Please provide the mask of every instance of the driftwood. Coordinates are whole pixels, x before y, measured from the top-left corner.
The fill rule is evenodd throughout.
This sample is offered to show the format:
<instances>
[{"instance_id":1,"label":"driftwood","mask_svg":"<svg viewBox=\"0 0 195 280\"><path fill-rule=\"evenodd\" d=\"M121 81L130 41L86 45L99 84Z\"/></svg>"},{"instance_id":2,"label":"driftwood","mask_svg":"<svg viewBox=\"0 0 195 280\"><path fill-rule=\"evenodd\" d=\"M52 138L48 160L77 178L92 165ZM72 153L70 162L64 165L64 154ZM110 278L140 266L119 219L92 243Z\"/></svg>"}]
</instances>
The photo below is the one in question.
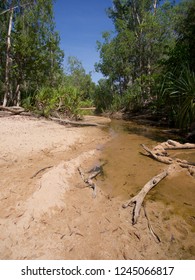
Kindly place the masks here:
<instances>
[{"instance_id":1,"label":"driftwood","mask_svg":"<svg viewBox=\"0 0 195 280\"><path fill-rule=\"evenodd\" d=\"M143 203L144 214L147 220L148 228L156 243L160 243L161 241L158 235L155 233L153 228L148 217L145 206L144 205Z\"/></svg>"},{"instance_id":2,"label":"driftwood","mask_svg":"<svg viewBox=\"0 0 195 280\"><path fill-rule=\"evenodd\" d=\"M195 149L195 144L185 143L186 144L181 144L178 142L170 140L168 140L168 141L156 146L153 150L151 150L146 146L143 144L141 144L141 145L145 151L147 151L150 156L156 160L163 163L168 164L172 164L176 163L180 165L182 167L186 168L195 166L195 163L186 161L187 160L183 160L176 158L174 159L170 157L166 151L167 149L171 150L171 146L167 145L167 143L171 141L178 144L177 146L175 145L173 146L173 150L180 149Z\"/></svg>"},{"instance_id":3,"label":"driftwood","mask_svg":"<svg viewBox=\"0 0 195 280\"><path fill-rule=\"evenodd\" d=\"M185 160L182 160L177 158L173 158L168 155L167 150L184 149L195 149L195 144L188 143L182 144L178 142L172 140L168 140L168 141L162 143L158 145L151 150L146 146L143 144L141 145L143 148L147 153L147 155L160 162L165 164L169 164L169 166L166 170L155 176L149 181L146 183L139 193L132 198L124 204L123 203L123 208L125 208L134 204L133 214L132 218L132 222L133 224L137 223L137 222L144 199L148 192L162 180L170 174L176 172L182 168L186 168L188 171L190 175L195 177L195 163L191 163Z\"/></svg>"},{"instance_id":4,"label":"driftwood","mask_svg":"<svg viewBox=\"0 0 195 280\"><path fill-rule=\"evenodd\" d=\"M123 204L123 208L127 208L127 207L132 205L135 204L133 211L133 215L132 222L133 224L137 223L137 220L139 216L141 207L145 197L150 190L155 186L163 179L168 175L168 170L166 170L152 178L151 180L146 183L139 193L127 202L128 203Z\"/></svg>"},{"instance_id":5,"label":"driftwood","mask_svg":"<svg viewBox=\"0 0 195 280\"><path fill-rule=\"evenodd\" d=\"M93 195L92 195L94 199L96 196L96 189L97 189L96 185L93 181L92 179L96 177L97 175L101 173L101 170L99 170L91 174L90 176L86 177L86 176L83 171L82 171L80 167L78 169L79 173L81 176L81 177L85 184L86 184L91 188L93 189Z\"/></svg>"},{"instance_id":6,"label":"driftwood","mask_svg":"<svg viewBox=\"0 0 195 280\"><path fill-rule=\"evenodd\" d=\"M85 184L86 184L91 188L93 189L93 198L97 197L96 196L96 191L97 187L93 180L97 175L98 177L98 175L103 173L103 166L108 163L106 162L105 162L100 165L96 166L87 172L87 174L84 173L80 167L78 169L79 173L81 176L81 177Z\"/></svg>"},{"instance_id":7,"label":"driftwood","mask_svg":"<svg viewBox=\"0 0 195 280\"><path fill-rule=\"evenodd\" d=\"M150 156L156 160L166 164L170 164L173 163L173 159L167 156L166 154L167 153L163 151L160 153L158 149L157 152L157 153L152 150L151 150L146 146L143 144L140 145L145 149L143 150L147 151Z\"/></svg>"},{"instance_id":8,"label":"driftwood","mask_svg":"<svg viewBox=\"0 0 195 280\"><path fill-rule=\"evenodd\" d=\"M25 109L21 107L16 106L10 107L0 106L0 110L6 111L10 112L15 115L18 115L26 111L25 110Z\"/></svg>"},{"instance_id":9,"label":"driftwood","mask_svg":"<svg viewBox=\"0 0 195 280\"><path fill-rule=\"evenodd\" d=\"M159 150L157 149L161 148L165 150L169 150L184 149L195 149L195 144L190 143L186 143L182 144L176 141L171 140L167 140L167 141L160 144L156 146L153 150Z\"/></svg>"},{"instance_id":10,"label":"driftwood","mask_svg":"<svg viewBox=\"0 0 195 280\"><path fill-rule=\"evenodd\" d=\"M49 117L49 119L63 125L65 125L69 124L73 126L83 126L81 127L86 126L103 126L105 125L101 125L97 123L93 123L80 121L72 121L67 119L63 119L51 117Z\"/></svg>"}]
</instances>

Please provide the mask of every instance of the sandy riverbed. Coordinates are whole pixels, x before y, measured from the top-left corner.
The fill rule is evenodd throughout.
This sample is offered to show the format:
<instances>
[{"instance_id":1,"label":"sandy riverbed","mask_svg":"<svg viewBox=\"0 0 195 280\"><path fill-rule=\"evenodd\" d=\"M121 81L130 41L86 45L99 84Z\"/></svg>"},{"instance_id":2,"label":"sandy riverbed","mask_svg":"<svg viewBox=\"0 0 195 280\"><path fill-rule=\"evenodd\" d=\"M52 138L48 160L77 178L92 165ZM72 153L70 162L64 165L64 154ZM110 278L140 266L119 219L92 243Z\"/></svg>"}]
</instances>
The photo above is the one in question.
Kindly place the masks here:
<instances>
[{"instance_id":1,"label":"sandy riverbed","mask_svg":"<svg viewBox=\"0 0 195 280\"><path fill-rule=\"evenodd\" d=\"M92 190L86 187L79 174L77 168L81 167L86 171L97 164L101 155L101 147L112 138L106 130L95 127L78 128L74 127L66 127L47 120L21 116L0 117L0 169L1 173L0 180L0 259L130 259L166 259L195 258L195 249L191 243L194 233L189 231L188 225L177 217L163 224L171 229L171 234L167 231L161 243L157 243L149 231L147 221L142 213L136 226L131 226L130 210L121 209L122 202L119 197L111 197L101 189L98 189L96 198L92 198ZM146 206L155 213L155 209L165 212L166 206L155 201ZM191 237L185 243L186 250L178 247L180 241L186 238ZM159 214L157 228L162 222Z\"/></svg>"}]
</instances>

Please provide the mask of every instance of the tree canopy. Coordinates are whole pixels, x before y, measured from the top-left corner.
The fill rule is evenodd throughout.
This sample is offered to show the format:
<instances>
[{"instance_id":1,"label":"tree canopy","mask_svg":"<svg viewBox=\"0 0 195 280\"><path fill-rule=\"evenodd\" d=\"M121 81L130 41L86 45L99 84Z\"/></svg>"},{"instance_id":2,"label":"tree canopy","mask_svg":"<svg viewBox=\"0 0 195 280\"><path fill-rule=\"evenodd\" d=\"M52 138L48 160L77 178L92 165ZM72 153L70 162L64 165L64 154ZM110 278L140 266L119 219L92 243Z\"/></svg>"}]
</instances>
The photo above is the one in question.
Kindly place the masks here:
<instances>
[{"instance_id":1,"label":"tree canopy","mask_svg":"<svg viewBox=\"0 0 195 280\"><path fill-rule=\"evenodd\" d=\"M169 0L164 1L156 0L113 0L112 6L107 9L107 15L114 24L114 32L103 32L102 41L97 43L100 59L95 65L95 69L103 74L104 78L96 86L92 81L91 74L86 72L80 60L72 56L68 57L66 69L63 69L64 54L60 47L60 37L55 28L55 21L53 11L54 0L1 0L0 6L0 103L4 106L22 105L29 109L34 109L47 116L55 110L71 116L77 116L79 107L95 104L97 111L101 112L107 110L114 111L121 110L136 113L146 111L152 114L155 119L162 118L170 125L177 126L187 130L195 120L195 38L195 2L191 0L178 2Z\"/></svg>"},{"instance_id":2,"label":"tree canopy","mask_svg":"<svg viewBox=\"0 0 195 280\"><path fill-rule=\"evenodd\" d=\"M29 109L37 109L41 114L48 115L53 110L57 108L72 116L76 114L77 108L83 102L90 99L93 94L95 86L91 79L91 75L86 73L80 61L75 57L69 57L67 65L68 70L65 74L63 67L64 52L60 49L60 37L58 33L55 29L55 23L53 9L54 0L3 0L0 4L0 62L0 102L5 106L22 105Z\"/></svg>"},{"instance_id":3,"label":"tree canopy","mask_svg":"<svg viewBox=\"0 0 195 280\"><path fill-rule=\"evenodd\" d=\"M2 1L0 8L0 19L2 23L0 31L1 42L0 46L1 56L1 91L4 91L4 105L15 105L20 103L20 94L28 94L35 92L42 84L55 85L58 81L59 74L61 70L61 65L63 57L63 53L59 47L59 41L60 39L58 33L54 30L53 1L49 0L26 1L22 0L18 1Z\"/></svg>"},{"instance_id":4,"label":"tree canopy","mask_svg":"<svg viewBox=\"0 0 195 280\"><path fill-rule=\"evenodd\" d=\"M106 100L110 93L112 102L108 104L107 109L125 108L127 110L149 110L153 113L161 113L169 119L169 123L183 127L188 127L194 120L194 59L195 55L194 44L194 25L195 14L194 11L194 1L184 1L177 4L173 1L143 0L113 0L113 5L107 11L108 17L113 21L115 29L115 33L103 32L103 43L98 42L97 46L100 53L100 60L96 65L96 70L102 73L110 86L110 91L107 85L107 94L104 94ZM99 110L105 110L104 96L100 96L97 100L102 100L102 109L100 101L98 105ZM183 111L183 116L182 120L179 112ZM180 85L174 82L180 81ZM100 87L104 83L101 81ZM180 101L178 105L178 98Z\"/></svg>"}]
</instances>

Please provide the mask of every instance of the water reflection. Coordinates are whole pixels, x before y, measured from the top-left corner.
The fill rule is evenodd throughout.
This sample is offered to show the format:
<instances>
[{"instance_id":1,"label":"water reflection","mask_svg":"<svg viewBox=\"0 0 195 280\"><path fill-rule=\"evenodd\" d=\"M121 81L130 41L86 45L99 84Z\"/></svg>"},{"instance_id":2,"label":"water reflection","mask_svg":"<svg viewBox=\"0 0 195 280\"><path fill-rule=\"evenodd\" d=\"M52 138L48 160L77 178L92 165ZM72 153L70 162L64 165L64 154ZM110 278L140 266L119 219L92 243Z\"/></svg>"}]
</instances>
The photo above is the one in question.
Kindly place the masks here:
<instances>
[{"instance_id":1,"label":"water reflection","mask_svg":"<svg viewBox=\"0 0 195 280\"><path fill-rule=\"evenodd\" d=\"M143 125L135 123L136 122L129 121L113 120L111 124L111 128L115 131L122 132L127 132L125 133L140 135L155 141L161 142L165 141L170 138L174 140L182 141L182 138L175 133L174 134L174 130L172 133L169 131L163 128L152 126Z\"/></svg>"}]
</instances>

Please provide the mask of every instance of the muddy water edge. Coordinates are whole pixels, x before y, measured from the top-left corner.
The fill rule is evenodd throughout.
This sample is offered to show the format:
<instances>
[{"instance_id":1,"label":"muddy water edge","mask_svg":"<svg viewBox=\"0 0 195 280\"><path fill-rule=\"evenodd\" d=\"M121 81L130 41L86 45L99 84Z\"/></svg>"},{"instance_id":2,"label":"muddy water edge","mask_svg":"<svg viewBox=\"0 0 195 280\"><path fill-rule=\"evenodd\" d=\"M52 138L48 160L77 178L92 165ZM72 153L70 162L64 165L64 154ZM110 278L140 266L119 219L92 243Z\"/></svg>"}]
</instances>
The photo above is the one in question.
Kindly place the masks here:
<instances>
[{"instance_id":1,"label":"muddy water edge","mask_svg":"<svg viewBox=\"0 0 195 280\"><path fill-rule=\"evenodd\" d=\"M169 135L159 128L136 124L129 121L113 120L109 128L109 132L112 136L112 140L105 145L102 150L100 161L108 163L103 168L103 175L97 179L98 186L106 192L110 198L119 197L122 203L138 193L145 184L153 177L168 167L142 154L143 150L140 144L144 144L149 147L154 147L157 143L165 141L169 139L178 140L175 135ZM171 237L173 243L175 238L174 234L179 234L182 240L188 238L188 246L179 249L185 251L181 255L185 258L195 259L195 248L194 244L195 232L195 179L187 174L186 170L184 170L177 175L165 179L149 192L145 199L146 203L161 205L159 208L152 211L154 215L151 214L151 219L155 223L155 218L162 224L167 221L173 221L173 227ZM195 150L178 150L171 152L171 156L186 159L191 162L195 162ZM169 231L172 230L167 226L162 230ZM167 232L161 232L161 234L166 236Z\"/></svg>"}]
</instances>

